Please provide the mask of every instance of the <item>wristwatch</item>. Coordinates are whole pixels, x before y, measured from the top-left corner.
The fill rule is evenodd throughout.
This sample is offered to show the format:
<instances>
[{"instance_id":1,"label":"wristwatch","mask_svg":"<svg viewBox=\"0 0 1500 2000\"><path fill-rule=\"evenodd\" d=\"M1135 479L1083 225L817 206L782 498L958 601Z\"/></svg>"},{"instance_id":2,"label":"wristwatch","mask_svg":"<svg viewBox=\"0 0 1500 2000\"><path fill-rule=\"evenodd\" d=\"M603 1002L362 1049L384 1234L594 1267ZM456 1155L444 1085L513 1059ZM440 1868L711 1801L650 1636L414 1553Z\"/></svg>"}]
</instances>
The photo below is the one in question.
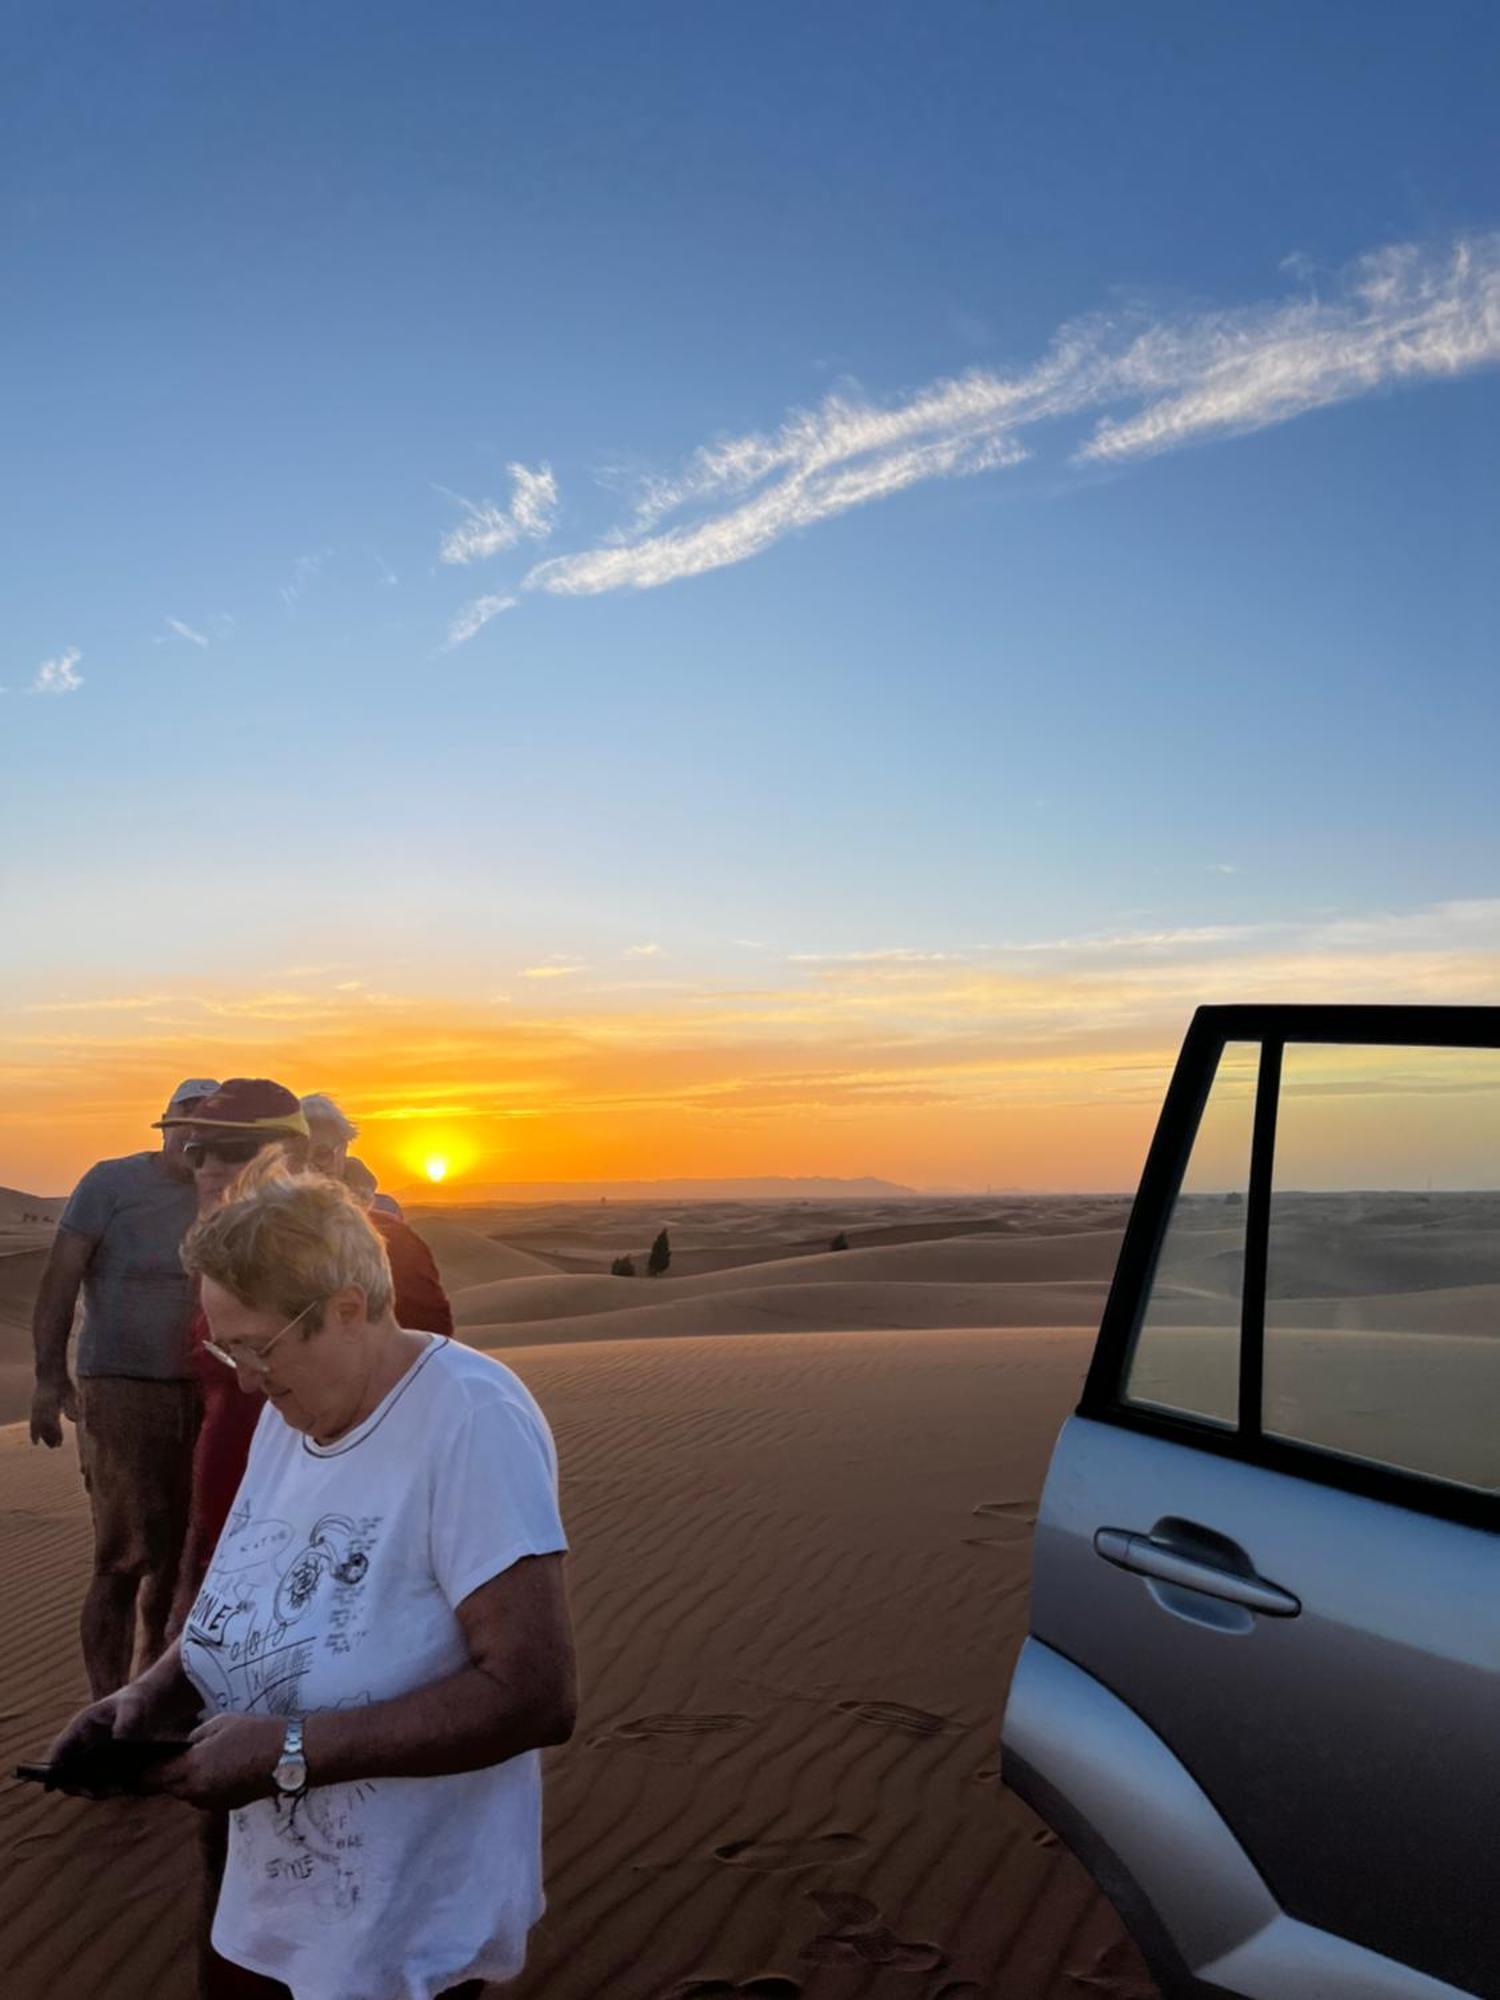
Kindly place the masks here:
<instances>
[{"instance_id":1,"label":"wristwatch","mask_svg":"<svg viewBox=\"0 0 1500 2000\"><path fill-rule=\"evenodd\" d=\"M272 1771L279 1804L282 1800L295 1804L308 1789L309 1777L303 1746L304 1721L296 1716L287 1721L280 1758Z\"/></svg>"}]
</instances>

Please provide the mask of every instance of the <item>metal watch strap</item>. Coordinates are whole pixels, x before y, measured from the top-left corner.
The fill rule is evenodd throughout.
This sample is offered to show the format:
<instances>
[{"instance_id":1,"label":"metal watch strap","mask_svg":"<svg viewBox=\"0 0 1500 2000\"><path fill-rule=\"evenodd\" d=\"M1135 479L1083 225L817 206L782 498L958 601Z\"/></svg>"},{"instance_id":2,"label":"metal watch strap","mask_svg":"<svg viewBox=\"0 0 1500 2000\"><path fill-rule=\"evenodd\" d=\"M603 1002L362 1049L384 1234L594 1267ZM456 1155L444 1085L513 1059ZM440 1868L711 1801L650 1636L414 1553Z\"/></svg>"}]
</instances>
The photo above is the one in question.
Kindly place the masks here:
<instances>
[{"instance_id":1,"label":"metal watch strap","mask_svg":"<svg viewBox=\"0 0 1500 2000\"><path fill-rule=\"evenodd\" d=\"M284 1797L299 1797L308 1787L304 1742L304 1720L300 1717L292 1717L287 1720L277 1769L283 1761L294 1760L301 1762L304 1774L302 1786L295 1792L283 1790L278 1781L278 1789Z\"/></svg>"}]
</instances>

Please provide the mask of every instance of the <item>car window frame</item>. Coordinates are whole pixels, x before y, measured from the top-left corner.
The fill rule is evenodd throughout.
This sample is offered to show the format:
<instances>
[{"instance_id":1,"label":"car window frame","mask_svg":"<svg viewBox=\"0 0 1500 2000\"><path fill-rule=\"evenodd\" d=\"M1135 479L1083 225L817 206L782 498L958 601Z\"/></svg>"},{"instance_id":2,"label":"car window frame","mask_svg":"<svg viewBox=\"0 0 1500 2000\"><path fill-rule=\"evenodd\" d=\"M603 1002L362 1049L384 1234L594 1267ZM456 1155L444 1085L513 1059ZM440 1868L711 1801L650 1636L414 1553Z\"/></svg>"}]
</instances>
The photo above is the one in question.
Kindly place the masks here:
<instances>
[{"instance_id":1,"label":"car window frame","mask_svg":"<svg viewBox=\"0 0 1500 2000\"><path fill-rule=\"evenodd\" d=\"M1275 1005L1201 1006L1192 1018L1164 1100L1130 1216L1076 1415L1423 1513L1500 1533L1500 1495L1263 1432L1265 1297L1275 1139L1283 1051L1289 1043L1500 1049L1500 1007ZM1223 1050L1230 1043L1255 1042L1260 1049L1245 1216L1245 1255L1240 1336L1238 1407L1234 1427L1126 1399L1127 1372L1170 1220Z\"/></svg>"}]
</instances>

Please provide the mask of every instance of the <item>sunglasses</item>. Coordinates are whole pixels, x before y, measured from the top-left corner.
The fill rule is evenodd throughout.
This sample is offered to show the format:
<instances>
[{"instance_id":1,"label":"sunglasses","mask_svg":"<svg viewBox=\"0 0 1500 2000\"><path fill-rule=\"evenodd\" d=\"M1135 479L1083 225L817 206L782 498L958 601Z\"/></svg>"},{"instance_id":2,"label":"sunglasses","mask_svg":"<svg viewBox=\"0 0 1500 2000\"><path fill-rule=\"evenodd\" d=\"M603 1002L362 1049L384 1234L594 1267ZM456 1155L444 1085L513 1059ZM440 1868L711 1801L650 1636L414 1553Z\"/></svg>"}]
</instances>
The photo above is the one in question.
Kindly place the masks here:
<instances>
[{"instance_id":1,"label":"sunglasses","mask_svg":"<svg viewBox=\"0 0 1500 2000\"><path fill-rule=\"evenodd\" d=\"M221 1345L208 1338L203 1341L204 1351L230 1368L239 1369L256 1378L263 1378L269 1374L268 1357L278 1342L307 1316L320 1301L313 1301L262 1346L255 1349L241 1343Z\"/></svg>"},{"instance_id":2,"label":"sunglasses","mask_svg":"<svg viewBox=\"0 0 1500 2000\"><path fill-rule=\"evenodd\" d=\"M266 1139L248 1138L222 1138L189 1140L183 1145L182 1152L189 1165L195 1169L210 1160L225 1164L245 1165L258 1154L268 1142Z\"/></svg>"}]
</instances>

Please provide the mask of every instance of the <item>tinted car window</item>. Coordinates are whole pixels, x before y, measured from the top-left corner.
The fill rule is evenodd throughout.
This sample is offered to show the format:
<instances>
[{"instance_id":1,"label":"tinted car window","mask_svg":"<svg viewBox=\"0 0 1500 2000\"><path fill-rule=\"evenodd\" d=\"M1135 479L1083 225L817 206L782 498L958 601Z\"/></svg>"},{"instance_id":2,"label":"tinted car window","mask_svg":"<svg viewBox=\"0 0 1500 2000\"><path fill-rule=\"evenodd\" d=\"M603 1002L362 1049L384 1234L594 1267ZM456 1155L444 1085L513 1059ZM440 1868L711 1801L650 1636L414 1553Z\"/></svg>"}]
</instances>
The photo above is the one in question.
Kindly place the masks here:
<instances>
[{"instance_id":1,"label":"tinted car window","mask_svg":"<svg viewBox=\"0 0 1500 2000\"><path fill-rule=\"evenodd\" d=\"M1190 1415L1231 1428L1237 1422L1239 1341L1245 1252L1246 1207L1259 1044L1230 1042L1222 1051L1199 1124L1181 1187L1171 1211L1127 1369L1124 1394L1130 1402Z\"/></svg>"},{"instance_id":2,"label":"tinted car window","mask_svg":"<svg viewBox=\"0 0 1500 2000\"><path fill-rule=\"evenodd\" d=\"M1500 1052L1470 1049L1292 1046L1284 1052L1267 1257L1263 1423L1268 1433L1441 1479L1494 1490L1500 1484Z\"/></svg>"}]
</instances>

